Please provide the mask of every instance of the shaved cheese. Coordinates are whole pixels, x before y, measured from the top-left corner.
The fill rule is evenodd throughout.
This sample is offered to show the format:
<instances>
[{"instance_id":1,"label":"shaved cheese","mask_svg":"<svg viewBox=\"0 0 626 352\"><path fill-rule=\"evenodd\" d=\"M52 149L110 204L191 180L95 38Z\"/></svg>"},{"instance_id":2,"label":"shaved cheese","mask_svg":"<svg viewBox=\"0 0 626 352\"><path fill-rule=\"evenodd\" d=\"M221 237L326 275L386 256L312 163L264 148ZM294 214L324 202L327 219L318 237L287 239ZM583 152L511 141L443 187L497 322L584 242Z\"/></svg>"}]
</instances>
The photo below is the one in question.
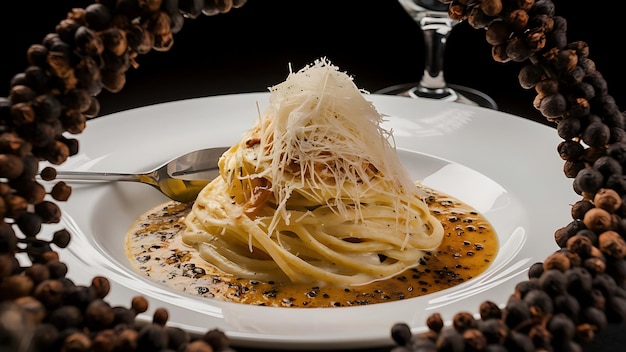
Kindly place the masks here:
<instances>
[{"instance_id":1,"label":"shaved cheese","mask_svg":"<svg viewBox=\"0 0 626 352\"><path fill-rule=\"evenodd\" d=\"M352 78L325 59L320 59L296 72L291 72L284 82L270 88L270 106L261 117L260 150L270 150L267 154L258 155L257 165L271 164L271 168L253 177L268 177L272 182L274 194L280 205L277 214L286 215L284 205L294 189L309 188L319 190L325 195L321 200L341 214L345 214L345 205L358 206L375 185L371 184L374 171L385 176L387 190L374 190L409 199L423 195L402 165L396 151L391 132L383 128L384 116L377 111L371 102L365 99L365 92L357 88ZM300 178L284 171L284 164L296 165ZM357 211L355 221L362 220L362 213Z\"/></svg>"}]
</instances>

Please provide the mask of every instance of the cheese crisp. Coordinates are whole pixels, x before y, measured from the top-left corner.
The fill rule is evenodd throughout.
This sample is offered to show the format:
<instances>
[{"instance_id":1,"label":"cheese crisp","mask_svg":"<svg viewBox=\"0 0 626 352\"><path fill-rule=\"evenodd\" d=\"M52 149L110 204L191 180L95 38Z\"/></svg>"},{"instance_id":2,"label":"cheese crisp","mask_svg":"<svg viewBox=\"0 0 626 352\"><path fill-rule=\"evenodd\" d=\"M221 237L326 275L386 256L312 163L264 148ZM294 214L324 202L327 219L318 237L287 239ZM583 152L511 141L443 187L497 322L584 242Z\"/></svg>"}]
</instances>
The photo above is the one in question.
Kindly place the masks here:
<instances>
[{"instance_id":1,"label":"cheese crisp","mask_svg":"<svg viewBox=\"0 0 626 352\"><path fill-rule=\"evenodd\" d=\"M360 285L387 278L418 265L425 253L437 249L442 240L443 228L439 221L432 215L423 199L425 193L410 177L401 164L390 132L381 127L383 117L366 98L349 77L323 58L297 72L291 72L285 82L270 88L269 106L260 116L256 123L219 161L220 175L202 190L185 220L186 228L182 235L183 243L194 247L202 258L224 272L236 277L268 281L309 282Z\"/></svg>"}]
</instances>

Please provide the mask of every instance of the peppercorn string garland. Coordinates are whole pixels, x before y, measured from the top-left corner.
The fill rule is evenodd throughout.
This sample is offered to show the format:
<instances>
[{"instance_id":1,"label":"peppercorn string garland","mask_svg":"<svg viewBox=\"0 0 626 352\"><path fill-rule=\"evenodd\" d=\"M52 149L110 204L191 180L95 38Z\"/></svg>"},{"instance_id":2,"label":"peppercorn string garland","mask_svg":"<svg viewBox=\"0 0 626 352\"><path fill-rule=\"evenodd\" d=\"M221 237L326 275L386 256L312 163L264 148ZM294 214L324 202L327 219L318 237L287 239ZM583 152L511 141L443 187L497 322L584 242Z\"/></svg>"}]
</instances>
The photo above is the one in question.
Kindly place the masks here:
<instances>
[{"instance_id":1,"label":"peppercorn string garland","mask_svg":"<svg viewBox=\"0 0 626 352\"><path fill-rule=\"evenodd\" d=\"M3 216L0 229L0 331L15 350L137 351L169 349L183 351L232 351L225 333L215 328L200 337L191 337L187 332L167 325L168 312L160 307L154 311L152 323L138 324L134 318L148 310L148 301L142 296L131 298L130 307L112 307L106 301L110 282L104 277L94 277L90 286L75 285L66 275L67 268L53 248L64 249L72 237L67 230L57 230L49 241L38 237L43 225L58 223L62 214L56 202L68 200L72 189L60 180L48 192L36 179L55 181L55 168L48 167L39 172L39 162L45 160L57 166L78 152L78 141L63 134L80 134L99 110L97 95L104 89L117 93L125 86L127 70L138 65L138 57L152 50L167 51L173 46L175 36L187 19L221 14L244 5L246 0L99 0L84 8L74 8L43 40L27 49L27 68L11 79L9 96L0 98L0 212ZM556 123L558 136L564 139L557 147L566 177L573 179L573 189L582 198L571 207L572 221L553 233L560 250L528 269L528 279L518 284L503 308L488 300L478 307L477 318L470 312L457 312L448 327L438 312L426 318L427 332L413 335L408 324L400 323L391 327L390 335L395 343L392 351L477 351L516 350L578 351L609 324L622 323L626 317L626 181L622 170L626 163L626 119L608 92L607 85L589 55L589 46L581 41L567 42L567 21L556 14L552 0L448 0L450 17L485 31L486 40L492 47L492 58L498 62L530 62L519 71L518 80L523 89L536 89L533 105L549 121ZM27 254L31 266L20 264L17 254Z\"/></svg>"}]
</instances>

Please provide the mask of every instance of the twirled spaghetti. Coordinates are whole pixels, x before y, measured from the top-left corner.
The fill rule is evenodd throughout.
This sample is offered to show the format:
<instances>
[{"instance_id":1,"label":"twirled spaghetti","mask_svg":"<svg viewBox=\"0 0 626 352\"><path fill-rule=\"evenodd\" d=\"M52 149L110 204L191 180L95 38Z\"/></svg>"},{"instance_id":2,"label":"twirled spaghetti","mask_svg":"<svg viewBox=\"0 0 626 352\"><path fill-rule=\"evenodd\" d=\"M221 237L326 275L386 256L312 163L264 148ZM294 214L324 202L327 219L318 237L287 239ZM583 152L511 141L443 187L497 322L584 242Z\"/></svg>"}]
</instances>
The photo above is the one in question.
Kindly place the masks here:
<instances>
[{"instance_id":1,"label":"twirled spaghetti","mask_svg":"<svg viewBox=\"0 0 626 352\"><path fill-rule=\"evenodd\" d=\"M271 88L270 103L253 128L220 158L220 175L201 192L185 222L187 227L182 236L184 243L195 247L203 259L225 272L240 277L263 280L328 283L358 285L389 277L417 265L425 252L436 249L442 241L443 227L431 214L422 198L423 193L402 166L395 150L390 132L381 127L383 117L364 96L350 77L325 60L317 62L289 75L286 81Z\"/></svg>"}]
</instances>

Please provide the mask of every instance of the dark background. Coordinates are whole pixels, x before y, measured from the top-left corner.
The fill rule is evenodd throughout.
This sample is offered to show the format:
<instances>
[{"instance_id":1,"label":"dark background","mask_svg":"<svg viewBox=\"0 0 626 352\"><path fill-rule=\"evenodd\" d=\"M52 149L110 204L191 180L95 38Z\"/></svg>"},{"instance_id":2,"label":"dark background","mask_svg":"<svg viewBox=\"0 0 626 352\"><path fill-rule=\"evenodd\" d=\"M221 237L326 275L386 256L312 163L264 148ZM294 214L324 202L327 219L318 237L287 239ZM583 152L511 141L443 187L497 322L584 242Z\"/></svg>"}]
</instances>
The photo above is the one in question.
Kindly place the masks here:
<instances>
[{"instance_id":1,"label":"dark background","mask_svg":"<svg viewBox=\"0 0 626 352\"><path fill-rule=\"evenodd\" d=\"M99 96L104 114L159 102L222 94L263 91L286 78L289 64L298 69L323 55L353 76L358 86L372 92L385 87L418 80L422 76L424 62L422 34L417 26L395 0L347 0L325 1L293 0L249 0L244 6L222 15L187 20L183 28L175 37L175 44L169 52L151 52L138 58L139 67L128 71L126 87L118 94L103 92ZM484 91L498 103L500 110L544 122L542 117L532 106L534 90L521 89L516 75L525 63L498 63L491 59L490 47L484 39L484 30L473 29L465 22L454 28L449 38L445 64L448 83L466 85ZM10 78L25 68L25 54L28 46L41 41L72 7L84 7L93 1L84 0L4 0L0 12L0 31L2 38L0 65L0 83L0 96L7 96ZM626 106L625 75L621 51L623 30L619 11L613 11L607 6L584 6L578 1L555 0L557 14L568 19L568 40L584 40L590 45L592 58L609 83L609 90L621 107Z\"/></svg>"},{"instance_id":2,"label":"dark background","mask_svg":"<svg viewBox=\"0 0 626 352\"><path fill-rule=\"evenodd\" d=\"M187 20L182 30L176 35L174 47L168 52L152 52L138 58L139 67L128 71L126 87L116 95L105 91L99 95L102 107L100 116L123 110L161 102L222 94L266 91L268 87L281 82L287 77L290 63L295 70L324 55L353 77L358 86L372 92L389 86L418 80L422 76L424 62L422 33L395 0L346 0L324 1L296 0L248 0L247 4L226 14ZM466 22L454 27L448 42L445 65L447 82L474 87L490 95L503 111L545 123L542 116L532 106L534 91L523 90L518 84L517 74L524 63L497 63L491 59L490 47L484 39L484 31L471 28ZM592 58L607 80L610 92L622 109L626 104L626 70L623 58L624 27L621 12L614 6L589 6L591 2L555 0L557 14L568 19L568 41L583 40L589 44ZM84 7L92 2L84 0L4 0L0 8L0 97L8 94L10 78L26 68L25 50L32 44L40 42L66 14L73 7ZM623 351L625 335L623 325L609 329L600 341L587 347L588 351Z\"/></svg>"}]
</instances>

